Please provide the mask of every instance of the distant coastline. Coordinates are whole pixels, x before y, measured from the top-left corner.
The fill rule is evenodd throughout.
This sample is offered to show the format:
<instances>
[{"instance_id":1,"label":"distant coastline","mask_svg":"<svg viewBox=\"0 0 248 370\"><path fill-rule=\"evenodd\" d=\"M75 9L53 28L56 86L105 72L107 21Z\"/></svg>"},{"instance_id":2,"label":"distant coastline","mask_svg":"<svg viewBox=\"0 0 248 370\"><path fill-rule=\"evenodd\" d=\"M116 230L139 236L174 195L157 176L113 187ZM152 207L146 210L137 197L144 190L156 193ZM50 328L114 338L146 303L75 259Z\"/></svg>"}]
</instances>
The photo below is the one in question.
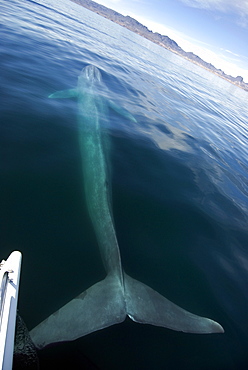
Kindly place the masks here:
<instances>
[{"instance_id":1,"label":"distant coastline","mask_svg":"<svg viewBox=\"0 0 248 370\"><path fill-rule=\"evenodd\" d=\"M189 61L207 70L212 73L241 88L248 92L248 84L244 82L242 76L233 77L224 73L221 69L217 69L211 64L206 62L192 52L186 52L174 41L167 36L164 36L156 32L155 33L149 30L148 28L129 16L124 16L117 12L95 2L91 0L70 0L76 3L108 19L153 42L180 56Z\"/></svg>"}]
</instances>

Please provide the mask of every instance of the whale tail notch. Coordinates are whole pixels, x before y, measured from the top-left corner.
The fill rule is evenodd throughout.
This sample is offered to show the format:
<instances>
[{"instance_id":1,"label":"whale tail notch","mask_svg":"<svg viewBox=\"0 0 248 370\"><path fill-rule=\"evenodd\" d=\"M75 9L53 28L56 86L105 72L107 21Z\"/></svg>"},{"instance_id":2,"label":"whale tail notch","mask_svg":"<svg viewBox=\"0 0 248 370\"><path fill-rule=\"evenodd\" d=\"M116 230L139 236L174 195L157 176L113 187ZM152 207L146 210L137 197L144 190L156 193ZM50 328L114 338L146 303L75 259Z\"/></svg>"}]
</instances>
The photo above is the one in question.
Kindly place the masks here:
<instances>
[{"instance_id":1,"label":"whale tail notch","mask_svg":"<svg viewBox=\"0 0 248 370\"><path fill-rule=\"evenodd\" d=\"M97 283L72 300L33 329L30 333L32 340L37 348L41 349L50 344L63 341L71 341L93 332L124 321L127 315L135 322L163 327L178 331L201 334L214 333L220 333L224 332L222 326L213 320L195 315L183 309L171 302L154 290L146 285L132 278L124 273L124 288L117 277L113 275L109 275L103 280Z\"/></svg>"}]
</instances>

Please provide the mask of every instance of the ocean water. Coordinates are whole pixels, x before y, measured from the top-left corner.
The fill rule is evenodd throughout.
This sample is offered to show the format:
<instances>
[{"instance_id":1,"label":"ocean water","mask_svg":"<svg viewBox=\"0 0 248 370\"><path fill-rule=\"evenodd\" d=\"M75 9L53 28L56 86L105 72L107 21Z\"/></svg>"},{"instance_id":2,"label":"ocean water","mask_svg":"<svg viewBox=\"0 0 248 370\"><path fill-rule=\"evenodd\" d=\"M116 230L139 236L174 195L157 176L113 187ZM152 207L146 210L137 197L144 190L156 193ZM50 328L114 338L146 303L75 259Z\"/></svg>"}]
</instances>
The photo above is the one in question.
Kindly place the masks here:
<instances>
[{"instance_id":1,"label":"ocean water","mask_svg":"<svg viewBox=\"0 0 248 370\"><path fill-rule=\"evenodd\" d=\"M112 113L107 129L112 143L111 161L113 210L115 225L125 271L133 277L151 286L169 299L193 313L211 318L222 324L225 334L205 335L184 334L157 327L137 324L128 319L123 323L91 334L73 342L54 345L39 352L41 369L141 369L214 369L219 370L248 369L248 151L247 141L248 93L129 31L67 0L0 0L1 11L0 46L1 84L0 129L1 170L0 175L0 221L1 259L7 257L12 250L21 250L23 257L19 302L19 312L30 329L77 295L105 276L93 229L88 216L82 189L81 162L77 136L77 107L75 101L47 99L54 91L75 87L80 70L87 64L94 64L100 69L111 98L131 112L137 118L137 124Z\"/></svg>"}]
</instances>

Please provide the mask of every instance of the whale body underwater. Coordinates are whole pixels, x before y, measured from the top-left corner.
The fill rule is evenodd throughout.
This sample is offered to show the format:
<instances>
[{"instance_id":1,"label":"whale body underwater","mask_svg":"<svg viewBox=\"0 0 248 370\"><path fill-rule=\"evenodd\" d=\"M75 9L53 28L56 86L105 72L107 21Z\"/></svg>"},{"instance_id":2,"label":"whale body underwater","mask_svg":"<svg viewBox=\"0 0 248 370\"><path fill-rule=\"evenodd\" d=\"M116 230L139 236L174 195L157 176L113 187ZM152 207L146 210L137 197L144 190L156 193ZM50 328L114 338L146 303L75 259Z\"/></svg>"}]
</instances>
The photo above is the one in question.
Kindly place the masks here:
<instances>
[{"instance_id":1,"label":"whale body underwater","mask_svg":"<svg viewBox=\"0 0 248 370\"><path fill-rule=\"evenodd\" d=\"M105 97L102 93L103 84L101 74L98 68L92 65L88 65L80 72L77 88L56 92L48 98L76 98L78 103L78 125L84 184L84 188L89 215L96 235L106 273L106 278L92 286L58 310L30 331L31 338L36 347L40 349L52 343L74 340L90 333L124 321L128 315L134 322L158 326L189 333L224 333L222 326L216 322L208 318L198 316L183 309L168 300L150 287L132 278L125 273L122 267L120 253L114 226L110 199L109 174L107 166L107 159L106 130L102 128L103 121L108 119L108 112L109 108L114 110L125 118L136 122L135 118L127 111Z\"/></svg>"}]
</instances>

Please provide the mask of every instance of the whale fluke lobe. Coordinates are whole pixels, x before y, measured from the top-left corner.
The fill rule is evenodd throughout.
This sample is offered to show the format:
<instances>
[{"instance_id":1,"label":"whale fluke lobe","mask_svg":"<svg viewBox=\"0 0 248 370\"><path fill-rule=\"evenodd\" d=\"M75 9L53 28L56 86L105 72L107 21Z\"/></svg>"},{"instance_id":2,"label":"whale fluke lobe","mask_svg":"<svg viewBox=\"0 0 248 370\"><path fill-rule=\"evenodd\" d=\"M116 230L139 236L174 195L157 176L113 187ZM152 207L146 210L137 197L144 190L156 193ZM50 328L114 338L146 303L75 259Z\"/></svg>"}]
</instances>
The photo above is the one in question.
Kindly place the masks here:
<instances>
[{"instance_id":1,"label":"whale fluke lobe","mask_svg":"<svg viewBox=\"0 0 248 370\"><path fill-rule=\"evenodd\" d=\"M109 108L114 110L125 118L133 122L137 122L134 116L125 109L105 97L101 84L104 87L99 69L89 64L82 70L78 78L77 88L55 92L48 98L77 98L78 104L78 123L79 143L81 151L85 196L90 218L96 235L103 262L107 275L105 279L97 283L72 300L37 326L30 332L31 338L37 348L42 348L52 343L73 340L93 332L121 322L128 316L135 322L153 325L190 333L221 333L225 331L217 322L190 313L171 302L150 287L132 278L123 272L119 248L115 231L111 207L110 186L105 185L110 183L107 159L109 149L106 138L107 133L104 128L104 124L108 118L108 112Z\"/></svg>"},{"instance_id":2,"label":"whale fluke lobe","mask_svg":"<svg viewBox=\"0 0 248 370\"><path fill-rule=\"evenodd\" d=\"M108 275L105 279L95 284L65 305L38 325L30 332L31 338L36 347L40 349L52 343L64 341L71 341L86 335L90 333L124 321L126 317L125 306L121 285L115 277Z\"/></svg>"},{"instance_id":3,"label":"whale fluke lobe","mask_svg":"<svg viewBox=\"0 0 248 370\"><path fill-rule=\"evenodd\" d=\"M195 315L179 307L148 286L132 278L126 274L124 274L125 295L127 314L133 321L140 323L164 327L177 331L202 334L213 333L220 333L224 331L221 325L210 319Z\"/></svg>"}]
</instances>

